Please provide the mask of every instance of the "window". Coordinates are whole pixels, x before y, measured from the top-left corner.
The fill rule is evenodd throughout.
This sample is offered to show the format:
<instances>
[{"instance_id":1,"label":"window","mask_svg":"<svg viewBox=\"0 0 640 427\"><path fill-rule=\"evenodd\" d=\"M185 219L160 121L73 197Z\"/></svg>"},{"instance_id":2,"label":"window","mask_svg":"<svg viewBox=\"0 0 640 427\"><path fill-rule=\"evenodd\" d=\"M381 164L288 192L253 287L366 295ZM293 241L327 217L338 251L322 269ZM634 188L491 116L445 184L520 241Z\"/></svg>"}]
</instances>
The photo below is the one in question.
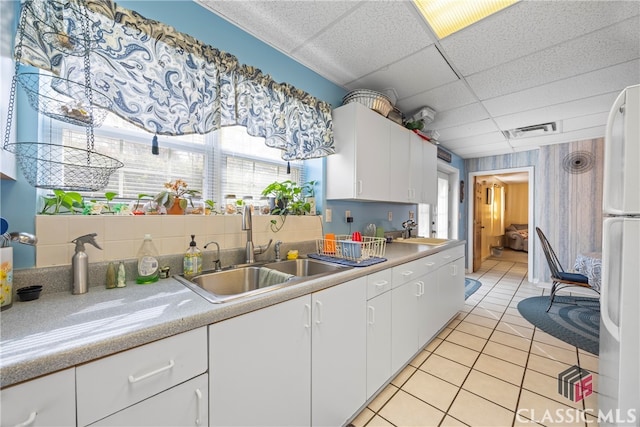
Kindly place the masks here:
<instances>
[{"instance_id":1,"label":"window","mask_svg":"<svg viewBox=\"0 0 640 427\"><path fill-rule=\"evenodd\" d=\"M153 135L121 119L113 114L109 114L102 126L94 129L94 147L97 152L119 159L125 165L112 175L107 188L99 191L81 193L88 198L99 198L109 191L117 193L119 199L136 199L139 194L155 195L162 190L164 183L179 178L187 182L190 188L201 192L202 198L216 200L216 206L222 206L223 195L234 194L239 198L246 196L261 197L261 192L269 183L288 179L301 183L303 178L303 161L291 162L291 174L286 174L287 164L280 157L281 151L265 146L263 138L250 137L242 126L226 127L205 135L163 136L158 134L159 155L152 155L151 148ZM44 117L43 135L50 134L52 142L87 149L86 129Z\"/></svg>"}]
</instances>

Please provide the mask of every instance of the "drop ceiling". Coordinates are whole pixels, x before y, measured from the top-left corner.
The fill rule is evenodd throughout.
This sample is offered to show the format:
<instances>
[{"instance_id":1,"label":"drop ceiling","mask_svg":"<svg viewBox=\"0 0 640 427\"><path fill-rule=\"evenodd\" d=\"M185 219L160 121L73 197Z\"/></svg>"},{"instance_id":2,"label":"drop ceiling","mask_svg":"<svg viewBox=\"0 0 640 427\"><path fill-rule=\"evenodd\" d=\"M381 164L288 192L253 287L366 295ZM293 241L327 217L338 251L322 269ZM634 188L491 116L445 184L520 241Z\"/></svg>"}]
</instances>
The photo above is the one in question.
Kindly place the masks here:
<instances>
[{"instance_id":1,"label":"drop ceiling","mask_svg":"<svg viewBox=\"0 0 640 427\"><path fill-rule=\"evenodd\" d=\"M384 1L206 0L195 0L203 6L347 90L365 88L388 93L405 116L410 116L426 105L437 111L435 120L426 127L438 131L440 145L464 158L474 158L530 150L545 145L603 137L609 108L621 90L630 85L640 84L640 1L568 1L523 1L439 41L411 1ZM510 139L508 130L552 122L557 123L557 131Z\"/></svg>"}]
</instances>

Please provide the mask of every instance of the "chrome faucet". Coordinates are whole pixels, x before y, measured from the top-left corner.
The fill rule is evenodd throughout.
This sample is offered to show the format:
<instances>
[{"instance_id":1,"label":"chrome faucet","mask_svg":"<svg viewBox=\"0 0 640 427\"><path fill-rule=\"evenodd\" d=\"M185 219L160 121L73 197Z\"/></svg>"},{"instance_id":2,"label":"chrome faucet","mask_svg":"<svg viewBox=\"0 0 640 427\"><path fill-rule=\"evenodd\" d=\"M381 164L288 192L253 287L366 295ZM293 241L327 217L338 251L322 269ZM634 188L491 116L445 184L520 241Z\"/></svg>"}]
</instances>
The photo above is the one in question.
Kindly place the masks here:
<instances>
[{"instance_id":1,"label":"chrome faucet","mask_svg":"<svg viewBox=\"0 0 640 427\"><path fill-rule=\"evenodd\" d=\"M275 256L275 261L277 262L281 261L280 246L282 243L283 242L279 240L277 241L276 241L274 246Z\"/></svg>"},{"instance_id":2,"label":"chrome faucet","mask_svg":"<svg viewBox=\"0 0 640 427\"><path fill-rule=\"evenodd\" d=\"M252 223L251 208L249 205L245 205L243 210L242 217L242 230L247 232L246 255L246 263L255 263L255 255L263 253L269 248L272 242L272 239L270 239L267 245L260 245L256 248L253 243L252 238Z\"/></svg>"},{"instance_id":3,"label":"chrome faucet","mask_svg":"<svg viewBox=\"0 0 640 427\"><path fill-rule=\"evenodd\" d=\"M217 258L213 260L214 264L214 267L215 271L220 271L222 270L221 266L220 255L220 247L218 243L214 241L211 241L204 245L204 249L208 249L206 248L211 244L215 244L217 248Z\"/></svg>"},{"instance_id":4,"label":"chrome faucet","mask_svg":"<svg viewBox=\"0 0 640 427\"><path fill-rule=\"evenodd\" d=\"M406 230L403 232L404 238L411 238L411 230L415 228L417 226L416 222L412 219L402 222L402 227Z\"/></svg>"}]
</instances>

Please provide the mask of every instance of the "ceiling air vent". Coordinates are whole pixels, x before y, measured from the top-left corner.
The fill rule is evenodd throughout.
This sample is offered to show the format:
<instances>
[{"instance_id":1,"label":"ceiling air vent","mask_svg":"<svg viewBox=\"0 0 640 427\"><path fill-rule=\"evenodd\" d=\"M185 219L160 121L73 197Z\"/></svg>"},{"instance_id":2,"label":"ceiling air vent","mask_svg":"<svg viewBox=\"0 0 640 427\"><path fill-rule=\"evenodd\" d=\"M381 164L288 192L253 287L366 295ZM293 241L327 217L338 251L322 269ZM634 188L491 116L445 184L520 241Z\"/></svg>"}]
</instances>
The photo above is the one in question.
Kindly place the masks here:
<instances>
[{"instance_id":1,"label":"ceiling air vent","mask_svg":"<svg viewBox=\"0 0 640 427\"><path fill-rule=\"evenodd\" d=\"M559 132L557 122L550 122L548 123L540 124L516 128L505 131L503 131L504 136L509 139L523 138L537 136L541 136L550 134L554 134Z\"/></svg>"}]
</instances>

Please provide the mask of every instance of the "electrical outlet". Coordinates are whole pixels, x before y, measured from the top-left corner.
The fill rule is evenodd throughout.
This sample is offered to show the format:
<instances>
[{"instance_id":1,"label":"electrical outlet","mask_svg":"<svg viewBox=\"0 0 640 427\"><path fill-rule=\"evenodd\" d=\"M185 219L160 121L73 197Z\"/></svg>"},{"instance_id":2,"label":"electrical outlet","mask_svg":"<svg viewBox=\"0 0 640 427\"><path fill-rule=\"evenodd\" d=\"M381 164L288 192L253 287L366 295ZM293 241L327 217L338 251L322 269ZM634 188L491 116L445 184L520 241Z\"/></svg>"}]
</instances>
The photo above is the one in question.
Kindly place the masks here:
<instances>
[{"instance_id":1,"label":"electrical outlet","mask_svg":"<svg viewBox=\"0 0 640 427\"><path fill-rule=\"evenodd\" d=\"M331 223L332 221L332 211L330 208L326 208L325 211L325 222L327 223Z\"/></svg>"},{"instance_id":2,"label":"electrical outlet","mask_svg":"<svg viewBox=\"0 0 640 427\"><path fill-rule=\"evenodd\" d=\"M389 211L388 214L388 221L390 221L390 223L393 219L393 215L392 211Z\"/></svg>"},{"instance_id":3,"label":"electrical outlet","mask_svg":"<svg viewBox=\"0 0 640 427\"><path fill-rule=\"evenodd\" d=\"M351 217L351 212L350 210L346 210L345 213L345 221L349 222L348 221L348 218Z\"/></svg>"}]
</instances>

